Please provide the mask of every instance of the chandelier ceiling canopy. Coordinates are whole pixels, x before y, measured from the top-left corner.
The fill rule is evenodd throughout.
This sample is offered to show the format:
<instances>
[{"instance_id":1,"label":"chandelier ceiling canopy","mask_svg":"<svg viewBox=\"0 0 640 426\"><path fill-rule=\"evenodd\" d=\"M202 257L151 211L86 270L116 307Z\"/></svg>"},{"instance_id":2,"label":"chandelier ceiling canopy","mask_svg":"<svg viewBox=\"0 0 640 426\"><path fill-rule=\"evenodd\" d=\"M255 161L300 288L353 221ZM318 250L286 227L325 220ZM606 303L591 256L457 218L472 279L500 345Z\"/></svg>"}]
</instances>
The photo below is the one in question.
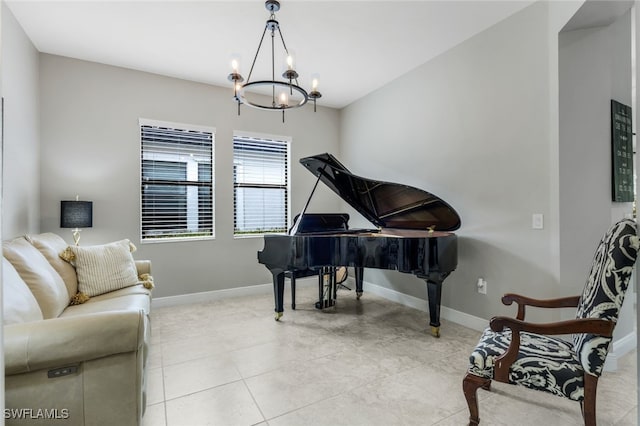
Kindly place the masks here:
<instances>
[{"instance_id":1,"label":"chandelier ceiling canopy","mask_svg":"<svg viewBox=\"0 0 640 426\"><path fill-rule=\"evenodd\" d=\"M239 71L239 62L237 58L232 59L232 71L228 76L228 80L234 84L234 98L238 106L238 115L240 115L240 108L242 104L259 109L273 111L281 111L284 123L284 112L289 109L301 107L311 99L314 104L314 112L316 108L316 100L322 96L318 89L318 76L313 77L311 91L308 92L299 85L298 80L299 75L294 68L294 59L287 47L275 14L281 8L278 0L266 0L265 7L270 14L267 21L255 55L246 81ZM253 71L268 31L271 37L271 62L270 79L252 80ZM283 66L284 70L281 75L282 79L276 79L276 39L281 42L282 50L286 57L286 62ZM262 96L249 95L248 92L265 93L265 88L268 94L266 98Z\"/></svg>"}]
</instances>

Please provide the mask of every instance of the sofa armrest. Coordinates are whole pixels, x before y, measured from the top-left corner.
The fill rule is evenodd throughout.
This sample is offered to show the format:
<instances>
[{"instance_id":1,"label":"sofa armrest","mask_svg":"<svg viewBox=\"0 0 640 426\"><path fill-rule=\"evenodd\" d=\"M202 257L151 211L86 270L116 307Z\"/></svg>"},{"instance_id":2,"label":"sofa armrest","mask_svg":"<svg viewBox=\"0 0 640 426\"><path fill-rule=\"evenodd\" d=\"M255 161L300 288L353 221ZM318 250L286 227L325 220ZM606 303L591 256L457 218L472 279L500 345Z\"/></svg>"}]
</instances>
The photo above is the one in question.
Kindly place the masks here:
<instances>
[{"instance_id":1,"label":"sofa armrest","mask_svg":"<svg viewBox=\"0 0 640 426\"><path fill-rule=\"evenodd\" d=\"M151 261L149 260L135 260L135 263L137 270L138 277L144 274L151 274Z\"/></svg>"},{"instance_id":2,"label":"sofa armrest","mask_svg":"<svg viewBox=\"0 0 640 426\"><path fill-rule=\"evenodd\" d=\"M4 347L5 375L16 374L50 368L57 368L115 354L138 351L144 343L146 317L142 310L132 311L113 311L58 318L32 322L13 324L4 326Z\"/></svg>"}]
</instances>

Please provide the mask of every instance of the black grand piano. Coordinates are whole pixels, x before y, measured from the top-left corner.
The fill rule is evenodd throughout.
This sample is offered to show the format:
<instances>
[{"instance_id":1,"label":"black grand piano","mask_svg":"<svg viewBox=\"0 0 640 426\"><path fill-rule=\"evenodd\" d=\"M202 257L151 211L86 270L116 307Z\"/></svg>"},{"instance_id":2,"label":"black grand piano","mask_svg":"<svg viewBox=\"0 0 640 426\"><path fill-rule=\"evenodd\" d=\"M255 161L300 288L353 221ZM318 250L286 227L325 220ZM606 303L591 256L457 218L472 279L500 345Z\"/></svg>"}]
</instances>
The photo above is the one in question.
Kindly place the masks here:
<instances>
[{"instance_id":1,"label":"black grand piano","mask_svg":"<svg viewBox=\"0 0 640 426\"><path fill-rule=\"evenodd\" d=\"M300 163L318 178L311 194L303 210L287 235L265 235L264 249L258 253L258 262L265 265L273 275L276 320L280 319L284 310L284 282L285 272L294 276L308 276L313 271L344 266L354 267L357 298L362 294L363 268L389 269L412 274L426 281L429 308L431 333L439 338L440 321L441 287L444 280L457 266L457 237L453 232L461 226L460 218L456 211L442 199L425 191L406 185L372 180L354 175L331 154L326 153L300 159ZM378 228L376 229L348 229L347 214L314 214L305 219L305 212L320 180ZM304 226L305 221L313 226Z\"/></svg>"}]
</instances>

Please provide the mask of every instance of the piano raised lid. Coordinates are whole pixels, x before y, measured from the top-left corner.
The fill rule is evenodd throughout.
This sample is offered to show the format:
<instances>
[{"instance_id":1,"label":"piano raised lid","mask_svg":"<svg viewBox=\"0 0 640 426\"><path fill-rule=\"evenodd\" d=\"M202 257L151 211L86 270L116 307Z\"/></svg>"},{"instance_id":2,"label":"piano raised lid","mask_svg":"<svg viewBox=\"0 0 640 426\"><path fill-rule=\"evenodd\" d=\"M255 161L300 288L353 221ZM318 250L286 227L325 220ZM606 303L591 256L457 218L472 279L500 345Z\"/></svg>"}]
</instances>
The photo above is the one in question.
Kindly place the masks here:
<instances>
[{"instance_id":1,"label":"piano raised lid","mask_svg":"<svg viewBox=\"0 0 640 426\"><path fill-rule=\"evenodd\" d=\"M342 266L354 266L356 281L356 294L362 294L363 268L389 269L412 274L426 281L432 334L439 336L439 318L442 281L457 267L457 236L451 232L459 228L461 223L459 215L449 204L433 194L407 185L378 181L354 175L331 154L326 153L300 159L300 163L318 178L317 185L320 180L379 229L375 230L333 230L322 232L315 228L313 232L297 232L297 222L292 228L290 235L264 235L265 245L263 251L258 252L258 261L270 270L273 276L276 320L283 314L284 273ZM298 221L303 222L306 209L314 192L315 186Z\"/></svg>"},{"instance_id":2,"label":"piano raised lid","mask_svg":"<svg viewBox=\"0 0 640 426\"><path fill-rule=\"evenodd\" d=\"M457 230L461 224L459 215L451 206L438 197L428 192L407 185L373 180L354 175L331 154L326 153L301 159L300 163L373 224L380 228L414 229L419 230L450 231Z\"/></svg>"}]
</instances>

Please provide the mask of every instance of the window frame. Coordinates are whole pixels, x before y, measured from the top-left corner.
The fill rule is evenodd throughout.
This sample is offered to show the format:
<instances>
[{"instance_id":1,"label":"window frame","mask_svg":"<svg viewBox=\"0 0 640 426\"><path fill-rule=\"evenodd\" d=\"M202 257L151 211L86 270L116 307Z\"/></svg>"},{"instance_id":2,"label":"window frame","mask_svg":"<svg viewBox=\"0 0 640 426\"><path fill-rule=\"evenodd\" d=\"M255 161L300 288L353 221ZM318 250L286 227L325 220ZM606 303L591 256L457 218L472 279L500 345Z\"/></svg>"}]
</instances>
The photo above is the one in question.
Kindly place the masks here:
<instances>
[{"instance_id":1,"label":"window frame","mask_svg":"<svg viewBox=\"0 0 640 426\"><path fill-rule=\"evenodd\" d=\"M232 196L233 200L233 209L232 213L233 219L233 235L234 239L254 238L261 238L267 235L276 235L286 233L291 225L291 148L292 138L288 136L242 131L233 131L232 150L232 177L233 192ZM285 228L284 232L262 232L236 233L236 181L233 175L235 168L236 157L235 148L236 138L252 139L257 141L262 140L269 142L278 142L286 144L286 156L285 171L286 179Z\"/></svg>"},{"instance_id":2,"label":"window frame","mask_svg":"<svg viewBox=\"0 0 640 426\"><path fill-rule=\"evenodd\" d=\"M139 148L139 171L138 175L139 179L139 221L140 243L145 244L211 240L216 239L216 228L215 221L216 217L215 198L215 188L216 184L215 173L215 145L216 129L215 127L150 119L144 118L138 118ZM144 205L143 188L144 183L143 170L144 154L143 149L142 126L164 127L172 129L193 131L211 133L211 181L210 185L197 185L196 188L210 188L211 194L211 235L183 236L145 237L143 233L143 209ZM200 182L185 180L184 186L188 187L190 182ZM199 207L200 203L199 197L197 201ZM200 176L199 170L197 175Z\"/></svg>"}]
</instances>

